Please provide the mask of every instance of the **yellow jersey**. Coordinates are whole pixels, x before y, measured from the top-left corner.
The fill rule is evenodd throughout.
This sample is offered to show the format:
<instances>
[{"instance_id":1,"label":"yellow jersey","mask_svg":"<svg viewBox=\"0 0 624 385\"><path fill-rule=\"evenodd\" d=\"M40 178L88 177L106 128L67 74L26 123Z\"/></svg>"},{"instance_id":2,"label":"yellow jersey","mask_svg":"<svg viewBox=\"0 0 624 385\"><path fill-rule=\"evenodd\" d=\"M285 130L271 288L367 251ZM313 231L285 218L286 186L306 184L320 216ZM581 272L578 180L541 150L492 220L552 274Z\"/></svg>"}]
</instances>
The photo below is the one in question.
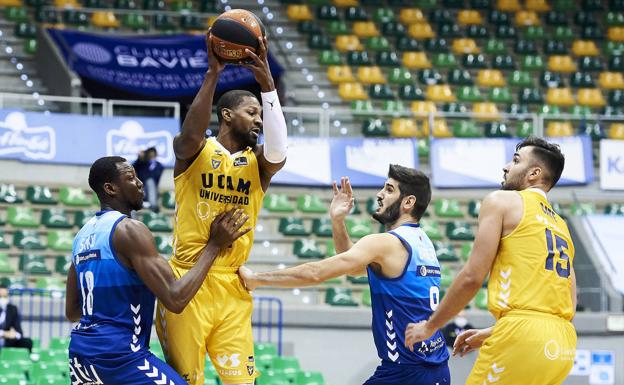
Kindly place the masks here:
<instances>
[{"instance_id":1,"label":"yellow jersey","mask_svg":"<svg viewBox=\"0 0 624 385\"><path fill-rule=\"evenodd\" d=\"M523 202L523 215L519 224L512 232L501 239L497 255L490 273L488 285L488 308L497 320L510 310L528 310L555 315L568 320L572 319L574 312L571 296L571 269L574 257L574 246L566 222L554 211L544 195L535 190L525 190L519 192Z\"/></svg>"},{"instance_id":2,"label":"yellow jersey","mask_svg":"<svg viewBox=\"0 0 624 385\"><path fill-rule=\"evenodd\" d=\"M181 174L174 178L175 196L176 203L174 221L173 260L180 265L188 267L192 266L209 239L211 223L218 214L238 206L250 217L244 227L248 226L253 229L235 241L231 247L221 252L212 265L226 267L239 267L246 262L253 244L254 234L258 214L261 208L264 194L260 181L258 161L253 151L250 147L231 155L215 138L208 138L204 147L190 166Z\"/></svg>"}]
</instances>

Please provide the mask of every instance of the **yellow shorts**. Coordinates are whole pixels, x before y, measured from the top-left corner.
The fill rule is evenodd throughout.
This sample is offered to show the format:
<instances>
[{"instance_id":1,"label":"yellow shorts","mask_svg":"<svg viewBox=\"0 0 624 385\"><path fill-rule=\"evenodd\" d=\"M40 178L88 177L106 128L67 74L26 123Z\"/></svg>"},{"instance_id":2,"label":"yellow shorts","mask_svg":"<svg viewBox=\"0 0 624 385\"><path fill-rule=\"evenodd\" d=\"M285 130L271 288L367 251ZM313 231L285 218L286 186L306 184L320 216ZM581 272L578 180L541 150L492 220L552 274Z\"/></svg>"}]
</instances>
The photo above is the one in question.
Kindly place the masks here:
<instances>
[{"instance_id":1,"label":"yellow shorts","mask_svg":"<svg viewBox=\"0 0 624 385\"><path fill-rule=\"evenodd\" d=\"M502 385L558 385L564 381L573 365L576 351L577 338L575 329L571 322L556 316L530 311L512 310L496 322L493 333L484 343L479 352L477 360L467 380L465 385L487 385L491 384Z\"/></svg>"},{"instance_id":2,"label":"yellow shorts","mask_svg":"<svg viewBox=\"0 0 624 385\"><path fill-rule=\"evenodd\" d=\"M253 298L242 285L236 272L237 268L213 266L201 287L182 313L178 314L168 312L160 302L157 307L156 329L168 363L191 385L202 385L204 381L205 355L208 354L223 383L232 384L253 383L258 374L255 368L251 319L253 308ZM173 261L169 261L177 279L182 276L190 269L181 267Z\"/></svg>"}]
</instances>

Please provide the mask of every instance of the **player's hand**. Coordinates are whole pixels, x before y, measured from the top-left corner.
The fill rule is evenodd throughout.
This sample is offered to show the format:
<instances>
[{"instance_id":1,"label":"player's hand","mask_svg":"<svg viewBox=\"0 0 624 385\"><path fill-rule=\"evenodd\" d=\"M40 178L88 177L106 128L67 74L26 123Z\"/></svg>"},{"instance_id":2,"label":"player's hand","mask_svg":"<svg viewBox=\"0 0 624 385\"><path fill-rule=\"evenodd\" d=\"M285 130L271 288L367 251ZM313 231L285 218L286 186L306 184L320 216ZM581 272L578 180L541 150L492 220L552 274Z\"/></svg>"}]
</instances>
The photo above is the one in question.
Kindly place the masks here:
<instances>
[{"instance_id":1,"label":"player's hand","mask_svg":"<svg viewBox=\"0 0 624 385\"><path fill-rule=\"evenodd\" d=\"M208 60L209 71L214 71L217 75L224 69L226 64L215 54L212 42L213 39L209 29L206 35L206 41Z\"/></svg>"},{"instance_id":2,"label":"player's hand","mask_svg":"<svg viewBox=\"0 0 624 385\"><path fill-rule=\"evenodd\" d=\"M258 55L248 49L244 49L251 60L251 63L246 63L242 62L241 65L251 70L260 86L262 92L266 92L273 91L275 88L273 77L272 77L268 60L268 43L266 37L258 37L259 42Z\"/></svg>"},{"instance_id":3,"label":"player's hand","mask_svg":"<svg viewBox=\"0 0 624 385\"><path fill-rule=\"evenodd\" d=\"M242 209L235 208L216 216L211 225L209 243L212 243L219 248L229 247L234 241L251 230L250 226L243 228L249 218Z\"/></svg>"},{"instance_id":4,"label":"player's hand","mask_svg":"<svg viewBox=\"0 0 624 385\"><path fill-rule=\"evenodd\" d=\"M255 278L255 273L250 269L244 266L241 266L238 271L239 277L240 277L245 288L250 292L254 290L259 286L258 282Z\"/></svg>"},{"instance_id":5,"label":"player's hand","mask_svg":"<svg viewBox=\"0 0 624 385\"><path fill-rule=\"evenodd\" d=\"M338 189L337 183L333 181L333 199L330 205L329 212L331 219L339 221L344 220L345 218L353 208L354 204L353 191L348 177L341 177L340 185L340 189Z\"/></svg>"},{"instance_id":6,"label":"player's hand","mask_svg":"<svg viewBox=\"0 0 624 385\"><path fill-rule=\"evenodd\" d=\"M3 336L4 339L11 339L9 340L16 339L17 336L14 328L10 328L10 330L6 331L4 331Z\"/></svg>"},{"instance_id":7,"label":"player's hand","mask_svg":"<svg viewBox=\"0 0 624 385\"><path fill-rule=\"evenodd\" d=\"M488 328L484 329L472 329L466 330L459 334L454 342L452 354L454 356L459 353L460 357L462 357L466 354L470 352L480 348L485 340L491 335L492 328Z\"/></svg>"},{"instance_id":8,"label":"player's hand","mask_svg":"<svg viewBox=\"0 0 624 385\"><path fill-rule=\"evenodd\" d=\"M429 338L434 334L435 330L430 328L428 322L423 320L417 323L409 323L406 329L405 336L405 345L410 351L414 352L414 344L425 340Z\"/></svg>"}]
</instances>

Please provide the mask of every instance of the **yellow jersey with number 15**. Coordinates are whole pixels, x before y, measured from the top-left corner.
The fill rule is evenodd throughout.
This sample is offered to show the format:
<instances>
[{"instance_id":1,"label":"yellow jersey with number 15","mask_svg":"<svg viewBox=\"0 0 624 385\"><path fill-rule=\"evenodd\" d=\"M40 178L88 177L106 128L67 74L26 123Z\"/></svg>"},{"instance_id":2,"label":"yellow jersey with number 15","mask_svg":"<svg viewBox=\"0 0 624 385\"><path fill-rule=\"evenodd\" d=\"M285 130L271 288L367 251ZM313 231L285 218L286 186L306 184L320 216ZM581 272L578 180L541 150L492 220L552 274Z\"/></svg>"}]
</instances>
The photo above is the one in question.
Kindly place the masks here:
<instances>
[{"instance_id":1,"label":"yellow jersey with number 15","mask_svg":"<svg viewBox=\"0 0 624 385\"><path fill-rule=\"evenodd\" d=\"M188 169L174 179L176 206L174 220L173 258L175 263L184 267L191 267L196 261L198 255L209 239L211 222L218 214L238 206L250 217L244 227L250 226L252 230L236 240L231 247L222 251L214 262L214 266L231 267L239 267L246 262L253 244L255 226L264 195L260 181L258 161L251 147L231 155L216 139L211 137L207 139L204 147Z\"/></svg>"},{"instance_id":2,"label":"yellow jersey with number 15","mask_svg":"<svg viewBox=\"0 0 624 385\"><path fill-rule=\"evenodd\" d=\"M523 201L523 215L519 224L512 232L501 239L498 252L491 271L488 284L488 308L497 320L507 312L513 310L527 310L556 315L568 320L572 319L574 312L571 296L571 269L574 257L574 246L566 223L552 208L545 195L532 189L518 191Z\"/></svg>"}]
</instances>

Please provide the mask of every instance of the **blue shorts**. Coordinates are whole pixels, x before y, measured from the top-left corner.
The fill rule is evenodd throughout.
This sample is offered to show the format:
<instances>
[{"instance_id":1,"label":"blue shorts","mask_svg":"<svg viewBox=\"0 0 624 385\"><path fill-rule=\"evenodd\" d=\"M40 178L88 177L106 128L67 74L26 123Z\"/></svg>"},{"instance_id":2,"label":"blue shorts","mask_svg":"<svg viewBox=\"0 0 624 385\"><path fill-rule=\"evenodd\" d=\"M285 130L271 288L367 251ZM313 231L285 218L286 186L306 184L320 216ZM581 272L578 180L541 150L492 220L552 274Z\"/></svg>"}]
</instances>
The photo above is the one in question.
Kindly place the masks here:
<instances>
[{"instance_id":1,"label":"blue shorts","mask_svg":"<svg viewBox=\"0 0 624 385\"><path fill-rule=\"evenodd\" d=\"M167 385L187 385L187 382L168 365L148 351L144 351L120 356L89 358L77 356L70 351L69 358L70 379L72 384L137 385L152 385L156 384Z\"/></svg>"},{"instance_id":2,"label":"blue shorts","mask_svg":"<svg viewBox=\"0 0 624 385\"><path fill-rule=\"evenodd\" d=\"M449 368L446 362L440 365L426 366L402 365L383 362L382 365L378 366L375 372L363 385L451 385Z\"/></svg>"}]
</instances>

